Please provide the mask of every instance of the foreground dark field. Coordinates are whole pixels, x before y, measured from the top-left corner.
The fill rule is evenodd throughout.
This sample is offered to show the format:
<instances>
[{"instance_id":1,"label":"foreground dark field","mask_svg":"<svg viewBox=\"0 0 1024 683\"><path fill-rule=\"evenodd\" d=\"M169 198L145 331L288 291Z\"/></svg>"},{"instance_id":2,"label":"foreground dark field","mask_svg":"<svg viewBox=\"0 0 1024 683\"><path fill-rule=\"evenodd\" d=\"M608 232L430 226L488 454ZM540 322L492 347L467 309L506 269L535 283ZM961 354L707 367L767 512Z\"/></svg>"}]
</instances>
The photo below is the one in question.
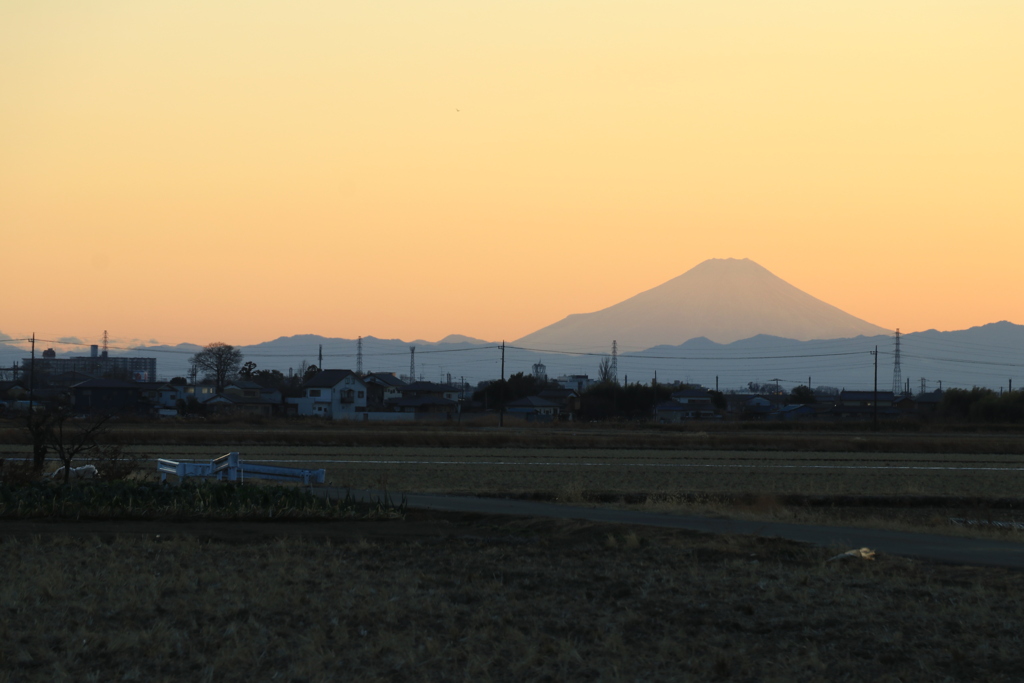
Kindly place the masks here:
<instances>
[{"instance_id":1,"label":"foreground dark field","mask_svg":"<svg viewBox=\"0 0 1024 683\"><path fill-rule=\"evenodd\" d=\"M0 680L292 680L462 680L1013 681L1021 679L1021 618L1024 596L1019 575L1000 570L944 566L884 556L875 561L824 562L836 551L780 541L572 522L414 512L404 521L270 524L125 522L69 524L14 522L0 523L0 565L5 580L0 589Z\"/></svg>"}]
</instances>

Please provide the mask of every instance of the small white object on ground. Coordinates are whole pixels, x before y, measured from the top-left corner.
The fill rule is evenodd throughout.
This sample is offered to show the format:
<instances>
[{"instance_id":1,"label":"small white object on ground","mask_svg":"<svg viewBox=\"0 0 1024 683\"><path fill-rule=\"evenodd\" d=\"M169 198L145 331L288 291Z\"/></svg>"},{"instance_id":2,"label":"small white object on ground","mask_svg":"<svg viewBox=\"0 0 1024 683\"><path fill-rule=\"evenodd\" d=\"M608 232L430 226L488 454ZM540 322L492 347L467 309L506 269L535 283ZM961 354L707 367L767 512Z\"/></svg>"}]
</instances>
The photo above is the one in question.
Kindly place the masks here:
<instances>
[{"instance_id":1,"label":"small white object on ground","mask_svg":"<svg viewBox=\"0 0 1024 683\"><path fill-rule=\"evenodd\" d=\"M69 479L74 479L79 478L86 479L90 479L94 477L98 474L98 469L92 464L70 469ZM62 466L53 473L52 478L55 479L63 479L65 467Z\"/></svg>"},{"instance_id":2,"label":"small white object on ground","mask_svg":"<svg viewBox=\"0 0 1024 683\"><path fill-rule=\"evenodd\" d=\"M866 547L864 547L857 549L853 549L829 558L828 563L837 560L842 560L854 558L858 558L866 560L875 560L876 552Z\"/></svg>"}]
</instances>

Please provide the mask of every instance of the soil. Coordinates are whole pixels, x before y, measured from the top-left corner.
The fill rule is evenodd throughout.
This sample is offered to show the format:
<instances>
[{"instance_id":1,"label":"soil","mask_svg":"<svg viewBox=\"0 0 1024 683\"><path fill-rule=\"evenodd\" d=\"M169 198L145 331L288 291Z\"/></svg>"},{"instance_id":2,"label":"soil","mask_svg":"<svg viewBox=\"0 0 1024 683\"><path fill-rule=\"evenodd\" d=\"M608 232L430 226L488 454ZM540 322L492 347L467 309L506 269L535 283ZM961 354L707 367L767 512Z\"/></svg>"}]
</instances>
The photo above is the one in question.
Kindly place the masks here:
<instances>
[{"instance_id":1,"label":"soil","mask_svg":"<svg viewBox=\"0 0 1024 683\"><path fill-rule=\"evenodd\" d=\"M154 680L285 681L557 680L688 681L1020 680L1018 628L1024 597L1019 574L1001 569L946 565L879 554L875 560L828 558L849 548L821 548L783 540L565 520L411 510L404 520L306 522L0 521L0 604L7 618L0 621L0 681Z\"/></svg>"}]
</instances>

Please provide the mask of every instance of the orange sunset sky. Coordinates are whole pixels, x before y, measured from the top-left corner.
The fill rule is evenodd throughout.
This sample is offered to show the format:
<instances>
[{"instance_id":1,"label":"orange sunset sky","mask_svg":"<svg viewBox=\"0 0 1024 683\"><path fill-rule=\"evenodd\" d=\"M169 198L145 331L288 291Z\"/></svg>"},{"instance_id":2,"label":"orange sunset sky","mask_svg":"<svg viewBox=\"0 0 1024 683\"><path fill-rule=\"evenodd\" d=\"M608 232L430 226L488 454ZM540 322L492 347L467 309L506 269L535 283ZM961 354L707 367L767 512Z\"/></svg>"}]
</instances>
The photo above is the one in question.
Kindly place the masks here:
<instances>
[{"instance_id":1,"label":"orange sunset sky","mask_svg":"<svg viewBox=\"0 0 1024 683\"><path fill-rule=\"evenodd\" d=\"M0 334L96 340L105 328L117 340L247 344L298 333L436 340L451 333L511 341L572 313L598 310L668 280L711 257L751 258L792 284L854 315L892 330L957 329L1005 319L1024 324L1024 1L821 1L407 1L8 1L0 3L0 249L4 282L0 299Z\"/></svg>"}]
</instances>

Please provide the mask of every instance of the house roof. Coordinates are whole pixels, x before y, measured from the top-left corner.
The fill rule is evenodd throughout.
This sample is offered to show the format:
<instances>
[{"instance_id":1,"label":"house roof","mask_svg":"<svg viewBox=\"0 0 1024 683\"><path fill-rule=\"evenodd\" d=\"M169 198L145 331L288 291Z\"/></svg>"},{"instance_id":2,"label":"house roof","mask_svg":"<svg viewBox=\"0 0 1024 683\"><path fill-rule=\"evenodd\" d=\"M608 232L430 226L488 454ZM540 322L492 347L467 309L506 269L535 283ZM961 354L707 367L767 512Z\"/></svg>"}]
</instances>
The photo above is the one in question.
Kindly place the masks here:
<instances>
[{"instance_id":1,"label":"house roof","mask_svg":"<svg viewBox=\"0 0 1024 683\"><path fill-rule=\"evenodd\" d=\"M391 373L371 373L363 377L363 382L373 383L386 386L399 387L403 387L407 385L407 383Z\"/></svg>"},{"instance_id":2,"label":"house roof","mask_svg":"<svg viewBox=\"0 0 1024 683\"><path fill-rule=\"evenodd\" d=\"M695 409L695 406L691 406L672 400L660 403L656 407L656 411L661 412L684 411L691 411Z\"/></svg>"},{"instance_id":3,"label":"house roof","mask_svg":"<svg viewBox=\"0 0 1024 683\"><path fill-rule=\"evenodd\" d=\"M352 376L357 381L362 382L353 371L345 369L340 369L336 370L322 370L301 385L302 389L311 388L333 388L347 377Z\"/></svg>"},{"instance_id":4,"label":"house roof","mask_svg":"<svg viewBox=\"0 0 1024 683\"><path fill-rule=\"evenodd\" d=\"M252 381L244 380L240 380L231 382L226 386L232 386L237 387L243 389L262 389L262 385Z\"/></svg>"},{"instance_id":5,"label":"house roof","mask_svg":"<svg viewBox=\"0 0 1024 683\"><path fill-rule=\"evenodd\" d=\"M166 382L136 382L135 385L139 388L145 390L160 390L168 386L176 390L179 388Z\"/></svg>"},{"instance_id":6,"label":"house roof","mask_svg":"<svg viewBox=\"0 0 1024 683\"><path fill-rule=\"evenodd\" d=\"M250 404L273 405L273 402L267 400L261 397L247 397L236 394L218 394L204 402L204 404L215 403Z\"/></svg>"},{"instance_id":7,"label":"house roof","mask_svg":"<svg viewBox=\"0 0 1024 683\"><path fill-rule=\"evenodd\" d=\"M576 390L568 388L546 388L536 395L545 398L556 398L560 399L569 398L574 396L578 397L579 395Z\"/></svg>"},{"instance_id":8,"label":"house roof","mask_svg":"<svg viewBox=\"0 0 1024 683\"><path fill-rule=\"evenodd\" d=\"M122 389L139 390L140 388L138 384L132 382L128 382L117 380L100 378L98 379L94 378L83 381L73 385L72 389Z\"/></svg>"},{"instance_id":9,"label":"house roof","mask_svg":"<svg viewBox=\"0 0 1024 683\"><path fill-rule=\"evenodd\" d=\"M416 392L439 393L459 392L461 390L457 387L425 381L417 381L402 387L403 392Z\"/></svg>"}]
</instances>

